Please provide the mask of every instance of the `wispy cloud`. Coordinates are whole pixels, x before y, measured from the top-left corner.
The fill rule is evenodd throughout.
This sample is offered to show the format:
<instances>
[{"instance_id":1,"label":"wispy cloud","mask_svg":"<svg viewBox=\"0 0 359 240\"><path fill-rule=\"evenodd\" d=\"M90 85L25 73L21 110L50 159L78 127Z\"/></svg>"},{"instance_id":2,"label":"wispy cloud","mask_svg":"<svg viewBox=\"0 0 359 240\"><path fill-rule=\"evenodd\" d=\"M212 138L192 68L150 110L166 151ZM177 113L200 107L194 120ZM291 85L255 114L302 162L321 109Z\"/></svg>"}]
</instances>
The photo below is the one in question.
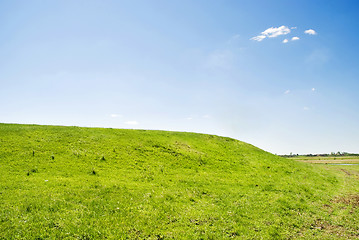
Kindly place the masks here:
<instances>
[{"instance_id":1,"label":"wispy cloud","mask_svg":"<svg viewBox=\"0 0 359 240\"><path fill-rule=\"evenodd\" d=\"M304 33L306 34L313 35L317 35L317 32L316 31L312 29L307 29L309 30L305 30Z\"/></svg>"},{"instance_id":2,"label":"wispy cloud","mask_svg":"<svg viewBox=\"0 0 359 240\"><path fill-rule=\"evenodd\" d=\"M236 42L240 37L240 36L241 35L237 34L233 36L227 41L227 44L232 44Z\"/></svg>"},{"instance_id":3,"label":"wispy cloud","mask_svg":"<svg viewBox=\"0 0 359 240\"><path fill-rule=\"evenodd\" d=\"M311 89L313 92L317 90L314 88Z\"/></svg>"},{"instance_id":4,"label":"wispy cloud","mask_svg":"<svg viewBox=\"0 0 359 240\"><path fill-rule=\"evenodd\" d=\"M206 68L215 69L229 69L232 67L232 63L234 58L234 54L229 50L218 50L209 54L209 55L206 60L205 65Z\"/></svg>"},{"instance_id":5,"label":"wispy cloud","mask_svg":"<svg viewBox=\"0 0 359 240\"><path fill-rule=\"evenodd\" d=\"M292 37L291 41L296 41L300 39L299 37L295 36L296 37Z\"/></svg>"},{"instance_id":6,"label":"wispy cloud","mask_svg":"<svg viewBox=\"0 0 359 240\"><path fill-rule=\"evenodd\" d=\"M265 39L267 37L263 35L259 35L259 36L252 37L250 40L258 41L259 42Z\"/></svg>"},{"instance_id":7,"label":"wispy cloud","mask_svg":"<svg viewBox=\"0 0 359 240\"><path fill-rule=\"evenodd\" d=\"M289 94L290 92L290 90L287 90L283 93L285 94Z\"/></svg>"},{"instance_id":8,"label":"wispy cloud","mask_svg":"<svg viewBox=\"0 0 359 240\"><path fill-rule=\"evenodd\" d=\"M136 121L126 121L125 124L130 125L138 125L138 122Z\"/></svg>"},{"instance_id":9,"label":"wispy cloud","mask_svg":"<svg viewBox=\"0 0 359 240\"><path fill-rule=\"evenodd\" d=\"M277 27L273 27L269 28L264 31L259 35L251 38L251 40L257 41L261 41L266 38L272 38L277 37L283 35L285 35L291 32L291 30L287 27L283 25L284 26Z\"/></svg>"},{"instance_id":10,"label":"wispy cloud","mask_svg":"<svg viewBox=\"0 0 359 240\"><path fill-rule=\"evenodd\" d=\"M285 43L288 43L288 39L285 39L281 42Z\"/></svg>"},{"instance_id":11,"label":"wispy cloud","mask_svg":"<svg viewBox=\"0 0 359 240\"><path fill-rule=\"evenodd\" d=\"M305 106L303 109L304 111L308 111L309 109L310 108Z\"/></svg>"},{"instance_id":12,"label":"wispy cloud","mask_svg":"<svg viewBox=\"0 0 359 240\"><path fill-rule=\"evenodd\" d=\"M307 57L306 61L308 64L318 66L326 64L330 59L330 52L326 49L316 49Z\"/></svg>"},{"instance_id":13,"label":"wispy cloud","mask_svg":"<svg viewBox=\"0 0 359 240\"><path fill-rule=\"evenodd\" d=\"M121 117L121 115L117 114L111 114L110 116L113 118Z\"/></svg>"}]
</instances>

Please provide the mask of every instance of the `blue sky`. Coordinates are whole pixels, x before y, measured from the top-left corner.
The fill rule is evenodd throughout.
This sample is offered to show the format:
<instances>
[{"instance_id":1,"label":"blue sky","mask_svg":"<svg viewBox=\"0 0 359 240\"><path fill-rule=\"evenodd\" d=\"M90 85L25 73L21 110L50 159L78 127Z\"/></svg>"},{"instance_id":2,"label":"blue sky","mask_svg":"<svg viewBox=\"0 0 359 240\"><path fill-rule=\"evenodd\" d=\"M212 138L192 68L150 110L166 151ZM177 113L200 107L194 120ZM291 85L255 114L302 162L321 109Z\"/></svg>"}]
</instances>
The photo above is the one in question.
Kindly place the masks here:
<instances>
[{"instance_id":1,"label":"blue sky","mask_svg":"<svg viewBox=\"0 0 359 240\"><path fill-rule=\"evenodd\" d=\"M140 1L0 1L0 122L122 128L151 129L198 132L232 137L252 144L272 153L327 153L335 151L359 152L359 67L359 31L357 25L359 21L359 3L355 1L311 1L255 1L191 1Z\"/></svg>"}]
</instances>

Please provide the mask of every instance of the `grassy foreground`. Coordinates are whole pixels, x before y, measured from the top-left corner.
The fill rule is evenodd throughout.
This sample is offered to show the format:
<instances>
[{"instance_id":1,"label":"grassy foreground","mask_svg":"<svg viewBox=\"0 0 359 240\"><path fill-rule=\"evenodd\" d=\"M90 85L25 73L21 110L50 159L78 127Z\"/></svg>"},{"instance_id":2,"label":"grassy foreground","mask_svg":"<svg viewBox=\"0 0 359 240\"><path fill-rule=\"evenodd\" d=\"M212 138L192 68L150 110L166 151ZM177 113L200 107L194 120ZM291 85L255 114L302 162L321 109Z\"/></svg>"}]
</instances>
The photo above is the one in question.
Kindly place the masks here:
<instances>
[{"instance_id":1,"label":"grassy foreground","mask_svg":"<svg viewBox=\"0 0 359 240\"><path fill-rule=\"evenodd\" d=\"M201 134L173 132L28 125L0 124L0 239L192 239L226 239L230 238L245 239L338 239L359 238L359 195L358 166L313 165L279 157L242 142L228 138Z\"/></svg>"}]
</instances>

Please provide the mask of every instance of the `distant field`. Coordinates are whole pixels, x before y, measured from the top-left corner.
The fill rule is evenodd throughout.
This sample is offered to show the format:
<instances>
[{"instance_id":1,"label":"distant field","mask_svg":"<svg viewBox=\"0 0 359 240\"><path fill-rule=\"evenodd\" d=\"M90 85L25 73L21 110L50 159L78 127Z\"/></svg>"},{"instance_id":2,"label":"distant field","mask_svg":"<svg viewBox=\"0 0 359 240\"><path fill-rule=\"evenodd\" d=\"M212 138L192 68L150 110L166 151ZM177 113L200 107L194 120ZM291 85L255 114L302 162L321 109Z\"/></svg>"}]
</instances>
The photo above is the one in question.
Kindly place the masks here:
<instances>
[{"instance_id":1,"label":"distant field","mask_svg":"<svg viewBox=\"0 0 359 240\"><path fill-rule=\"evenodd\" d=\"M246 143L234 139L203 134L175 132L72 127L0 124L0 239L359 239L359 165L344 166L321 164L310 164L284 158L271 154Z\"/></svg>"},{"instance_id":2,"label":"distant field","mask_svg":"<svg viewBox=\"0 0 359 240\"><path fill-rule=\"evenodd\" d=\"M315 156L311 157L305 156L307 157L298 156L300 157L292 157L291 159L304 162L313 163L332 164L346 164L344 163L351 164L359 164L359 157L348 156L332 157Z\"/></svg>"}]
</instances>

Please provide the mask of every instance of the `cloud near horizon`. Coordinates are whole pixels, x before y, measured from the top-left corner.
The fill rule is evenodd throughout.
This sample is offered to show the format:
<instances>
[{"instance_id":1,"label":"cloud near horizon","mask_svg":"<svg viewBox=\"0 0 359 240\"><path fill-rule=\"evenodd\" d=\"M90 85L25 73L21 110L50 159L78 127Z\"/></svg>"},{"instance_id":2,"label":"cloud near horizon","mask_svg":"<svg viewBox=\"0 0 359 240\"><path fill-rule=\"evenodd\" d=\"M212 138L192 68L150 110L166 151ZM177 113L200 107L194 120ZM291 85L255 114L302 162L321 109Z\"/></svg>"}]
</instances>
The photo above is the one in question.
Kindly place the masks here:
<instances>
[{"instance_id":1,"label":"cloud near horizon","mask_svg":"<svg viewBox=\"0 0 359 240\"><path fill-rule=\"evenodd\" d=\"M262 34L251 38L250 40L258 41L262 41L264 39L268 37L268 38L272 38L277 37L283 35L285 35L291 32L291 31L288 27L283 25L284 26L276 27L272 27L267 29L261 33Z\"/></svg>"}]
</instances>

